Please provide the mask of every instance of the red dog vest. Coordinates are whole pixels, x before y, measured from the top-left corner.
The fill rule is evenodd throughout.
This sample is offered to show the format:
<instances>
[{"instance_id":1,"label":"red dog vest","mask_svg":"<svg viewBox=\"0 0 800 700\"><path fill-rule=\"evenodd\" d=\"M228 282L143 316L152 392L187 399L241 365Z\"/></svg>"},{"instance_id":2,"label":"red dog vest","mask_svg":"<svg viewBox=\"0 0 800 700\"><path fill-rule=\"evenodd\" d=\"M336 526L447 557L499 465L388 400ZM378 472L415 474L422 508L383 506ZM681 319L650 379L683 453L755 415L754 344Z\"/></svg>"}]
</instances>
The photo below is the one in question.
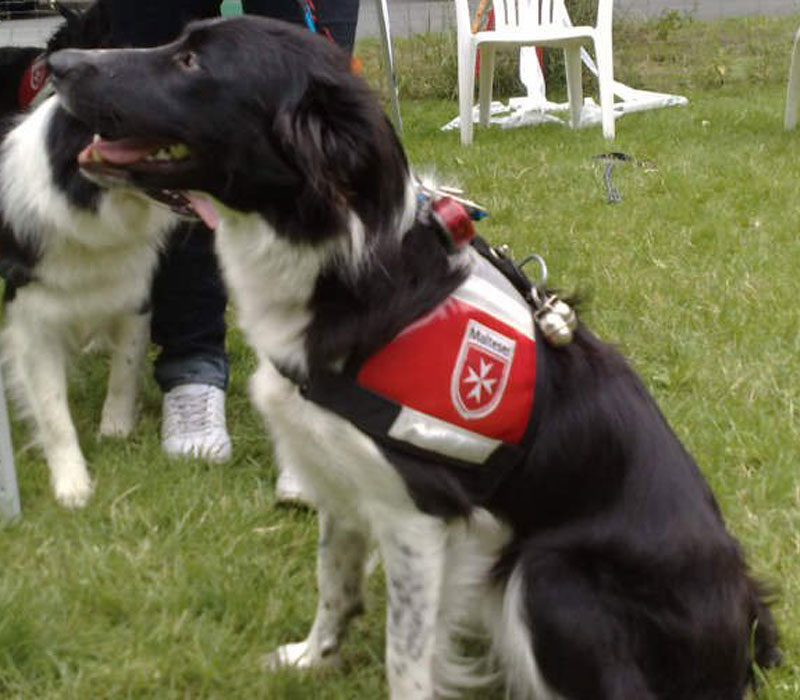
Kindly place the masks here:
<instances>
[{"instance_id":1,"label":"red dog vest","mask_svg":"<svg viewBox=\"0 0 800 700\"><path fill-rule=\"evenodd\" d=\"M473 274L440 305L402 331L392 341L369 357L357 370L355 378L333 373L315 377L305 389L306 397L338 413L383 444L459 464L514 463L521 455L520 448L530 433L536 378L536 345L532 310L512 284L492 265L475 252Z\"/></svg>"},{"instance_id":2,"label":"red dog vest","mask_svg":"<svg viewBox=\"0 0 800 700\"><path fill-rule=\"evenodd\" d=\"M520 445L526 432L533 404L536 370L536 358L533 319L530 308L507 281L495 272L482 259L478 259L479 268L443 303L408 328L364 363L357 375L358 384L403 407L388 433L390 437L464 461L481 463L502 443Z\"/></svg>"}]
</instances>

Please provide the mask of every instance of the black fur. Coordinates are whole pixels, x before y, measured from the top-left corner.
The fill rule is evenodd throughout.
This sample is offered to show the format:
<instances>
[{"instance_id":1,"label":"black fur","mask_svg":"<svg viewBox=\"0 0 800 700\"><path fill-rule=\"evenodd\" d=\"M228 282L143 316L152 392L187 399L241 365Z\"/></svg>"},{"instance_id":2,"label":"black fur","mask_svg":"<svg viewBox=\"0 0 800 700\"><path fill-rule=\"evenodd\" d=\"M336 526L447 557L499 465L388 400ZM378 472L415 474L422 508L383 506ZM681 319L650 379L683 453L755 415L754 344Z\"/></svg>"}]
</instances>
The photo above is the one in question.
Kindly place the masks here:
<instances>
[{"instance_id":1,"label":"black fur","mask_svg":"<svg viewBox=\"0 0 800 700\"><path fill-rule=\"evenodd\" d=\"M526 571L528 613L536 634L536 654L555 686L571 697L588 697L587 688L605 688L605 697L670 699L695 698L741 699L751 672L749 646L754 632L756 664L771 666L778 660L773 619L760 600L759 586L749 577L738 545L726 530L716 502L695 463L673 433L649 393L620 354L582 327L571 344L558 350L540 343L536 351L547 356L543 390L537 395L541 417L535 447L525 465L496 494L490 507L512 521L517 536L498 571L500 575L518 558ZM575 659L586 672L578 675L565 661Z\"/></svg>"},{"instance_id":2,"label":"black fur","mask_svg":"<svg viewBox=\"0 0 800 700\"><path fill-rule=\"evenodd\" d=\"M78 167L77 156L82 149L92 139L93 133L88 127L67 113L63 108L59 107L54 117L47 135L47 148L49 163L53 173L54 185L63 192L74 206L90 210L95 210L101 189L95 184L81 175Z\"/></svg>"},{"instance_id":3,"label":"black fur","mask_svg":"<svg viewBox=\"0 0 800 700\"><path fill-rule=\"evenodd\" d=\"M539 338L536 407L539 417L534 447L523 463L500 475L429 464L411 455L386 451L421 510L447 518L467 515L476 506L486 507L513 527L514 538L494 572L504 581L515 567L522 570L526 612L536 656L547 683L568 700L742 700L752 679L752 663L767 667L778 661L777 632L759 585L750 577L738 544L726 529L713 496L698 469L625 359L581 326L571 344L555 349ZM311 302L307 349L312 369L340 356L362 357L446 296L459 281L436 235L419 224L399 247L392 229L403 206L407 172L403 152L367 89L347 72L344 56L320 40L281 24L254 20L199 23L175 43L144 55L122 52L98 57L69 52L53 57L61 91L74 114L113 137L134 136L185 142L195 155L192 165L161 173L130 168L127 176L138 186L206 190L231 208L259 213L297 246L319 245L344 232L346 211L355 209L373 238L373 261L360 271L334 265L321 274ZM148 100L142 100L136 71L148 74Z\"/></svg>"},{"instance_id":4,"label":"black fur","mask_svg":"<svg viewBox=\"0 0 800 700\"><path fill-rule=\"evenodd\" d=\"M0 278L4 279L3 303L10 303L15 298L18 288L32 281L35 277L34 268L40 258L40 253L32 244L25 242L20 242L5 222L0 217Z\"/></svg>"},{"instance_id":5,"label":"black fur","mask_svg":"<svg viewBox=\"0 0 800 700\"><path fill-rule=\"evenodd\" d=\"M394 237L385 237L373 254L382 264L357 275L346 274L341 265L334 264L319 277L311 302L312 321L307 330L306 343L309 370L313 372L330 366L337 358L348 357L353 364L359 363L388 342L412 321L444 300L466 277L466 270L451 265L444 247L439 244L433 224L418 221L400 242Z\"/></svg>"}]
</instances>

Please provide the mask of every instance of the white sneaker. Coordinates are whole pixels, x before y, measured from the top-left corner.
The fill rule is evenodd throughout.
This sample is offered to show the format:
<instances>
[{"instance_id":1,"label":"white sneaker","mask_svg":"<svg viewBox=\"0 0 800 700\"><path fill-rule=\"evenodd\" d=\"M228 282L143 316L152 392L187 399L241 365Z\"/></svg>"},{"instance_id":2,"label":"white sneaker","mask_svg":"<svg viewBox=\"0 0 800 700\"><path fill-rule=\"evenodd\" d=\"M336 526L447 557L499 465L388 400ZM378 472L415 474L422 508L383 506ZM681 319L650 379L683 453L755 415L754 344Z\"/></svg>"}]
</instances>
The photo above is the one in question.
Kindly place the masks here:
<instances>
[{"instance_id":1,"label":"white sneaker","mask_svg":"<svg viewBox=\"0 0 800 700\"><path fill-rule=\"evenodd\" d=\"M167 455L175 457L189 456L204 459L210 462L219 463L229 460L232 453L231 441L226 427L225 412L225 392L217 387L205 384L186 384L175 387L164 395L162 409L162 448Z\"/></svg>"}]
</instances>

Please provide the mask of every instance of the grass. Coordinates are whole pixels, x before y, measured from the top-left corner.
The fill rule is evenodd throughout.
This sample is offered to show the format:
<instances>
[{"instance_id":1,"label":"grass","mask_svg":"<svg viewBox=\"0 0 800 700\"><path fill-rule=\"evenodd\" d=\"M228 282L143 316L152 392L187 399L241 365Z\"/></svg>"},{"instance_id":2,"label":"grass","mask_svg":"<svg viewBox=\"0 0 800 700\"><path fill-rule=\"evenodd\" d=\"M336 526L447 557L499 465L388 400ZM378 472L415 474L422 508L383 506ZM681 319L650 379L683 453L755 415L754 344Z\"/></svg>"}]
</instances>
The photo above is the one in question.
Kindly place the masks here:
<instances>
[{"instance_id":1,"label":"grass","mask_svg":"<svg viewBox=\"0 0 800 700\"><path fill-rule=\"evenodd\" d=\"M800 494L796 467L800 429L800 386L795 368L800 346L800 319L796 307L800 209L800 134L782 131L783 90L791 39L800 18L702 23L683 16L619 28L616 49L618 76L632 85L686 93L691 105L622 117L613 148L633 155L641 165L618 165L613 176L624 197L619 205L606 204L601 170L592 156L609 149L596 128L573 132L555 125L508 131L478 129L472 149L459 148L457 133L437 129L457 111L447 87L427 88L441 80L427 53L420 59L418 45L446 55L450 42L423 36L397 46L400 76L408 75L404 139L411 161L461 185L492 212L480 231L494 242L508 242L519 257L532 249L546 256L554 284L584 295L583 319L626 351L712 483L732 530L740 538L756 573L777 586L776 614L783 633L784 667L768 675L761 696L769 700L800 698ZM245 382L254 360L235 330L229 337L233 376L228 411L236 458L225 468L165 460L158 446L160 395L149 377L145 384L141 423L130 441L98 441L95 436L106 371L102 358L82 357L71 380L73 412L98 486L94 501L82 512L58 509L48 490L46 469L37 450L18 449L16 458L25 517L0 532L0 697L29 699L142 698L247 698L345 700L386 697L382 658L383 593L380 573L369 582L368 613L354 624L341 669L311 675L262 673L259 660L277 644L304 636L314 612L315 517L308 513L275 509L272 492L274 472L268 441L245 395ZM374 76L374 45L360 46L368 76ZM26 425L14 424L14 442L20 449L30 437Z\"/></svg>"}]
</instances>

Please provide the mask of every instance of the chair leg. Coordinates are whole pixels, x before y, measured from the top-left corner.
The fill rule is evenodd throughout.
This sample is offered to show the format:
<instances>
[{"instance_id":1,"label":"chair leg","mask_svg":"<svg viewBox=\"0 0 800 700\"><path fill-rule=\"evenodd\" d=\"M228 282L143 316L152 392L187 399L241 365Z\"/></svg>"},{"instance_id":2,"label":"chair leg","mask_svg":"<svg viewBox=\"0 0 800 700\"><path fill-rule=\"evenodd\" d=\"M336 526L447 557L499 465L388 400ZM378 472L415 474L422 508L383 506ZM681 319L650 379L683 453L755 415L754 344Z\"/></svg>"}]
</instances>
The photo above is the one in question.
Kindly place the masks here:
<instances>
[{"instance_id":1,"label":"chair leg","mask_svg":"<svg viewBox=\"0 0 800 700\"><path fill-rule=\"evenodd\" d=\"M570 111L570 126L574 129L580 127L583 104L582 79L582 66L580 54L580 45L575 44L564 49L565 63L565 68L567 83L567 88Z\"/></svg>"},{"instance_id":2,"label":"chair leg","mask_svg":"<svg viewBox=\"0 0 800 700\"><path fill-rule=\"evenodd\" d=\"M489 125L490 107L492 101L493 83L493 79L495 64L495 47L482 47L480 54L479 97L479 121L481 125L485 127Z\"/></svg>"},{"instance_id":3,"label":"chair leg","mask_svg":"<svg viewBox=\"0 0 800 700\"><path fill-rule=\"evenodd\" d=\"M615 138L614 98L613 85L613 51L611 45L604 42L595 42L595 52L597 65L603 136L610 141Z\"/></svg>"},{"instance_id":4,"label":"chair leg","mask_svg":"<svg viewBox=\"0 0 800 700\"><path fill-rule=\"evenodd\" d=\"M798 56L798 50L800 47L800 29L796 34L792 51L787 89L785 113L784 125L787 130L793 129L796 125L797 121L797 115L798 93L800 90L800 56Z\"/></svg>"},{"instance_id":5,"label":"chair leg","mask_svg":"<svg viewBox=\"0 0 800 700\"><path fill-rule=\"evenodd\" d=\"M473 136L473 124L472 119L474 92L474 72L476 51L473 42L465 42L459 47L458 66L458 77L459 109L461 140L462 145L471 145Z\"/></svg>"}]
</instances>

